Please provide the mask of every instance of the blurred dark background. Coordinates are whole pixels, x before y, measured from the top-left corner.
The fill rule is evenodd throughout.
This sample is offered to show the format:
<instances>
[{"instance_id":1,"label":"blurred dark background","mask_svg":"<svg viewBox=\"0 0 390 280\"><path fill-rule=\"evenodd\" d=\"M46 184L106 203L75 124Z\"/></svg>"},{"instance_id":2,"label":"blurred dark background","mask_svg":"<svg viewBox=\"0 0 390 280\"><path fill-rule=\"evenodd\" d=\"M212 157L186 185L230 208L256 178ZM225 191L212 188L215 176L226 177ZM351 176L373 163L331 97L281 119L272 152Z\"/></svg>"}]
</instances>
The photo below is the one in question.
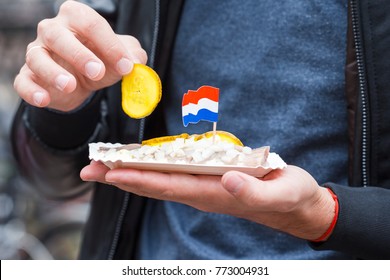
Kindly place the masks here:
<instances>
[{"instance_id":1,"label":"blurred dark background","mask_svg":"<svg viewBox=\"0 0 390 280\"><path fill-rule=\"evenodd\" d=\"M0 259L73 259L77 258L81 232L88 212L88 204L89 194L71 201L52 201L39 195L31 185L19 177L17 168L12 157L9 133L13 115L20 101L13 88L13 81L24 61L27 44L35 39L37 23L44 18L53 17L63 0L0 0Z\"/></svg>"}]
</instances>

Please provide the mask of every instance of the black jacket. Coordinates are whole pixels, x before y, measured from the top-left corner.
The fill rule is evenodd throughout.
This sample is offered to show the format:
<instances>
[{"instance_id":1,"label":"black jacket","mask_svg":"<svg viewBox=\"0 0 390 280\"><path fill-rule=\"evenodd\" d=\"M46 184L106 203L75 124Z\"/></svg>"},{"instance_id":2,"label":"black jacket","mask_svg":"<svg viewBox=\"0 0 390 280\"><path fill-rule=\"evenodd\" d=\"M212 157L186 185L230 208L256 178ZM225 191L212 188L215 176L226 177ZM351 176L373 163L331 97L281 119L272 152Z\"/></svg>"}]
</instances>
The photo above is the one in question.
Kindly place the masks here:
<instances>
[{"instance_id":1,"label":"black jacket","mask_svg":"<svg viewBox=\"0 0 390 280\"><path fill-rule=\"evenodd\" d=\"M81 108L69 113L60 113L32 107L23 102L15 116L12 134L15 156L20 166L21 173L36 187L48 196L60 198L72 197L90 188L94 188L91 206L91 214L86 226L80 257L84 259L121 259L134 258L140 219L146 199L122 191L113 187L82 182L79 177L79 170L88 163L88 143L101 141L128 143L165 134L164 120L162 116L163 102L150 117L142 120L131 120L121 110L119 84L97 93ZM330 183L326 184L339 196L340 210L338 222L329 240L322 243L310 243L313 248L319 250L333 249L350 254L357 258L381 259L390 257L390 113L390 8L390 0L349 0L348 48L346 70L346 97L348 101L349 129L349 156L350 160L349 177L350 186L341 186ZM148 53L150 66L154 67L164 82L183 1L179 0L117 0L86 1L108 19L118 33L133 35L138 38Z\"/></svg>"}]
</instances>

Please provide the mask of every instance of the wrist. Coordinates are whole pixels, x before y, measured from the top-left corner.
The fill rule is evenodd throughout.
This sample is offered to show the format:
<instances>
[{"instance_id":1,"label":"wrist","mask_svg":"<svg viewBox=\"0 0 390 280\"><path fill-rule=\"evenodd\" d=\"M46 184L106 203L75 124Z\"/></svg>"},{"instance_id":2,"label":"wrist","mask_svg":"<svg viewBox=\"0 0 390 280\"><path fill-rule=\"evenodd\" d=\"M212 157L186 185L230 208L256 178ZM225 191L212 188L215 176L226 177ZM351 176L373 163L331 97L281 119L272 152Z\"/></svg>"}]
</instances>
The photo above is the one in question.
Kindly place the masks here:
<instances>
[{"instance_id":1,"label":"wrist","mask_svg":"<svg viewBox=\"0 0 390 280\"><path fill-rule=\"evenodd\" d=\"M323 224L323 228L326 228L321 232L323 232L320 236L310 241L313 242L322 242L327 240L332 233L336 225L338 217L339 209L339 205L337 196L335 195L331 189L328 188L324 189L328 192L327 196L330 196L333 202L334 203L331 203L332 207L330 210L326 210L327 212L328 213L324 216L328 217L325 219L327 222ZM331 201L328 197L327 201ZM330 220L329 217L330 217L332 218Z\"/></svg>"}]
</instances>

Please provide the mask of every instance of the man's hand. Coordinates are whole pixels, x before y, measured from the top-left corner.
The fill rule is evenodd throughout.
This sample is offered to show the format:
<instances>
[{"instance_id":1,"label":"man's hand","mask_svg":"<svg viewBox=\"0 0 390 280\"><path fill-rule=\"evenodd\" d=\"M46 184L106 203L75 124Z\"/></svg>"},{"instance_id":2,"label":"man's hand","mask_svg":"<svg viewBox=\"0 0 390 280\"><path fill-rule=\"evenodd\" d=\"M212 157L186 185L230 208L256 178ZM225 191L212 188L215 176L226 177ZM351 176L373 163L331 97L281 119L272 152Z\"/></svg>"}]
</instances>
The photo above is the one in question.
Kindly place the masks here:
<instances>
[{"instance_id":1,"label":"man's hand","mask_svg":"<svg viewBox=\"0 0 390 280\"><path fill-rule=\"evenodd\" d=\"M138 42L134 37L115 34L107 21L91 8L75 1L66 1L62 5L56 18L42 20L38 25L36 40L28 45L26 55L26 62L15 79L14 86L21 98L32 105L40 107L48 107L62 111L69 111L81 105L94 91L111 85L120 80L123 75L131 72L134 63L146 63L147 55Z\"/></svg>"},{"instance_id":2,"label":"man's hand","mask_svg":"<svg viewBox=\"0 0 390 280\"><path fill-rule=\"evenodd\" d=\"M228 214L256 222L307 240L314 240L323 234L329 226L334 216L334 201L330 194L325 188L319 187L316 181L304 170L294 166L289 166L282 170L274 170L263 178L259 179L240 172L232 171L228 172L221 177L217 176L174 174L128 169L115 169L111 170L101 163L93 162L81 171L81 179L88 181L96 181L113 185L128 192L143 196L164 200L173 201L189 205L203 211Z\"/></svg>"}]
</instances>

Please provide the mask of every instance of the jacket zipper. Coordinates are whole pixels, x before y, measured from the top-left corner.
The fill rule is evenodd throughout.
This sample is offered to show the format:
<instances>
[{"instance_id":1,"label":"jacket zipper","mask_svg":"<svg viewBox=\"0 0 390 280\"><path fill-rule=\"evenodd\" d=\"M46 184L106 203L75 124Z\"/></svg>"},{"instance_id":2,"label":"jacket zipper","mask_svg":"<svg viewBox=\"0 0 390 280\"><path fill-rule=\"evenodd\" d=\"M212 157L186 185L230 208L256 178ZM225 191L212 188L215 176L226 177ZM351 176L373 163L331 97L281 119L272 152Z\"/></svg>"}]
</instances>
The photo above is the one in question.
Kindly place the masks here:
<instances>
[{"instance_id":1,"label":"jacket zipper","mask_svg":"<svg viewBox=\"0 0 390 280\"><path fill-rule=\"evenodd\" d=\"M368 187L368 122L368 100L366 88L365 69L363 57L362 41L361 36L360 29L360 25L358 13L359 13L359 8L356 0L350 0L351 8L351 12L352 26L354 37L358 70L359 86L361 102L362 110L362 148L361 152L362 160L361 164L362 172L362 181L363 187Z\"/></svg>"},{"instance_id":2,"label":"jacket zipper","mask_svg":"<svg viewBox=\"0 0 390 280\"><path fill-rule=\"evenodd\" d=\"M125 192L121 208L115 228L114 234L111 246L108 255L108 259L111 260L114 258L119 239L120 234L130 198L130 193ZM153 34L153 38L150 57L149 60L149 66L153 68L155 63L155 59L157 44L159 30L160 24L160 0L156 0L155 4L155 14L156 14L154 27ZM140 120L139 134L139 138L138 140L140 144L143 139L144 135L145 123L145 118Z\"/></svg>"},{"instance_id":3,"label":"jacket zipper","mask_svg":"<svg viewBox=\"0 0 390 280\"><path fill-rule=\"evenodd\" d=\"M130 198L130 194L126 192L124 196L124 197L121 208L118 218L115 228L115 230L110 249L108 255L108 260L113 260L116 250L119 238L120 233L122 228L123 221L128 207L128 203Z\"/></svg>"},{"instance_id":4,"label":"jacket zipper","mask_svg":"<svg viewBox=\"0 0 390 280\"><path fill-rule=\"evenodd\" d=\"M155 64L155 60L157 45L159 32L160 22L160 0L156 0L155 4L155 13L156 15L154 25L153 36L151 50L149 58L149 66L154 69ZM139 143L141 143L144 137L145 122L145 118L144 118L140 120L139 136L139 140L138 138Z\"/></svg>"}]
</instances>

